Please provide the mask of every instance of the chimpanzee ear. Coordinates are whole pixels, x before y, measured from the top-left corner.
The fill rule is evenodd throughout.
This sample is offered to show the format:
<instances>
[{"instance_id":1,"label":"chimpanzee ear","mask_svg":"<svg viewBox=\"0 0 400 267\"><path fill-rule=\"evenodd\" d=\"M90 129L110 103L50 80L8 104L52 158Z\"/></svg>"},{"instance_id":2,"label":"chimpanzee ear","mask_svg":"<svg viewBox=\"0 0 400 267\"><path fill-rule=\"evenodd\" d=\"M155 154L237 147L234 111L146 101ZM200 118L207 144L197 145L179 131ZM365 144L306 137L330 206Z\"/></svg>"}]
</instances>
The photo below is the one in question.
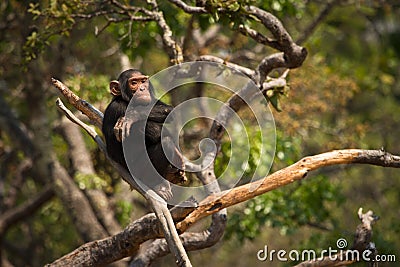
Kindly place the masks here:
<instances>
[{"instance_id":1,"label":"chimpanzee ear","mask_svg":"<svg viewBox=\"0 0 400 267\"><path fill-rule=\"evenodd\" d=\"M110 82L110 91L112 95L116 96L121 95L121 92L119 82L115 80L114 80Z\"/></svg>"}]
</instances>

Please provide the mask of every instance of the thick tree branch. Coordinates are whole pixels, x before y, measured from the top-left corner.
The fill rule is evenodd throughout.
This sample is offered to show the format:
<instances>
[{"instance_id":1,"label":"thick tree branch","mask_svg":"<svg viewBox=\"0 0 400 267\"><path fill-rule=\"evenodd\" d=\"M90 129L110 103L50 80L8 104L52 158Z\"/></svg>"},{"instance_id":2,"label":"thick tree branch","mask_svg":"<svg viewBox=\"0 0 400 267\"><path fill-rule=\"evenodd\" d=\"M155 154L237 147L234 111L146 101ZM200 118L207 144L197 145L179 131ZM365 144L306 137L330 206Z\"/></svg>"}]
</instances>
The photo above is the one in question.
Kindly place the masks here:
<instances>
[{"instance_id":1,"label":"thick tree branch","mask_svg":"<svg viewBox=\"0 0 400 267\"><path fill-rule=\"evenodd\" d=\"M387 167L400 168L400 156L393 155L381 150L371 150L349 149L347 150L339 150L325 153L313 156L306 157L296 163L278 171L268 176L261 180L240 186L208 197L199 203L199 207L193 212L183 221L177 224L177 228L181 231L184 231L194 223L200 219L216 212L220 210L252 198L306 177L309 172L326 166L342 164L367 164Z\"/></svg>"},{"instance_id":2,"label":"thick tree branch","mask_svg":"<svg viewBox=\"0 0 400 267\"><path fill-rule=\"evenodd\" d=\"M198 250L210 247L214 245L219 241L223 234L225 229L226 223L226 217L221 211L212 215L212 223L208 229L198 233L192 232L186 232L180 235L181 240L184 247L187 251L191 251ZM167 255L170 253L168 245L165 239L157 239L144 251L137 254L137 255L131 263L129 267L142 267L149 266L156 259Z\"/></svg>"},{"instance_id":3,"label":"thick tree branch","mask_svg":"<svg viewBox=\"0 0 400 267\"><path fill-rule=\"evenodd\" d=\"M275 40L267 37L253 29L246 25L240 25L239 28L239 30L242 34L250 37L256 41L261 44L267 45L271 47L279 50L280 46L280 44Z\"/></svg>"},{"instance_id":4,"label":"thick tree branch","mask_svg":"<svg viewBox=\"0 0 400 267\"><path fill-rule=\"evenodd\" d=\"M178 43L174 40L173 39L173 35L170 27L167 23L164 16L163 12L158 9L158 4L156 0L150 0L148 1L153 7L153 17L154 19L157 23L162 32L162 39L165 49L169 56L172 63L177 64L181 63L183 60L182 51Z\"/></svg>"},{"instance_id":5,"label":"thick tree branch","mask_svg":"<svg viewBox=\"0 0 400 267\"><path fill-rule=\"evenodd\" d=\"M158 220L154 213L146 215L139 219L131 223L121 232L115 235L99 240L87 243L81 246L75 250L52 263L46 266L102 266L132 255L138 250L140 244L150 239L159 238L163 236L163 232ZM194 208L174 208L170 211L174 221L179 221L186 217Z\"/></svg>"},{"instance_id":6,"label":"thick tree branch","mask_svg":"<svg viewBox=\"0 0 400 267\"><path fill-rule=\"evenodd\" d=\"M236 14L242 16L254 22L254 17L272 34L273 38L266 37L266 36L244 24L239 26L239 32L254 39L258 43L269 46L282 52L267 56L260 62L255 71L246 68L235 64L233 67L238 69L240 68L243 73L251 77L260 88L261 88L268 74L275 68L296 68L302 65L307 55L307 50L304 48L296 44L279 19L270 13L255 6L245 5L241 7L246 11L241 14L239 10ZM197 13L209 13L205 7L196 7L190 6L179 0L170 0L170 2L174 4L185 12L190 14ZM225 61L221 62L218 58L210 56L206 56L203 60L212 61L229 65ZM231 12L222 8L218 8L218 12L222 14ZM328 6L326 12L330 11L329 10Z\"/></svg>"},{"instance_id":7,"label":"thick tree branch","mask_svg":"<svg viewBox=\"0 0 400 267\"><path fill-rule=\"evenodd\" d=\"M281 46L273 47L283 52L290 52L293 48L291 47L295 45L291 37L282 24L277 18L270 13L264 10L254 6L249 6L245 8L249 15L252 15L259 19L264 26L270 31L275 38L275 41Z\"/></svg>"}]
</instances>

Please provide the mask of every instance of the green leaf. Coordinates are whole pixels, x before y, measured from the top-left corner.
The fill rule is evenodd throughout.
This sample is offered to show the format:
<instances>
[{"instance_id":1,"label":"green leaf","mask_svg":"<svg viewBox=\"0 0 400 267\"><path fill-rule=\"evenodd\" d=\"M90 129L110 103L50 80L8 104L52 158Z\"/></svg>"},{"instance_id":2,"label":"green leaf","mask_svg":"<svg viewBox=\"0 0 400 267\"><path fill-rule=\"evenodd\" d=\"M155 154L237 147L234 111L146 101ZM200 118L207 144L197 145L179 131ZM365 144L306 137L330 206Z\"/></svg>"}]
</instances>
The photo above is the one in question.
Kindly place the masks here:
<instances>
[{"instance_id":1,"label":"green leaf","mask_svg":"<svg viewBox=\"0 0 400 267\"><path fill-rule=\"evenodd\" d=\"M268 97L268 99L274 108L279 112L283 111L282 110L280 104L280 95L278 93L274 93L271 97Z\"/></svg>"}]
</instances>

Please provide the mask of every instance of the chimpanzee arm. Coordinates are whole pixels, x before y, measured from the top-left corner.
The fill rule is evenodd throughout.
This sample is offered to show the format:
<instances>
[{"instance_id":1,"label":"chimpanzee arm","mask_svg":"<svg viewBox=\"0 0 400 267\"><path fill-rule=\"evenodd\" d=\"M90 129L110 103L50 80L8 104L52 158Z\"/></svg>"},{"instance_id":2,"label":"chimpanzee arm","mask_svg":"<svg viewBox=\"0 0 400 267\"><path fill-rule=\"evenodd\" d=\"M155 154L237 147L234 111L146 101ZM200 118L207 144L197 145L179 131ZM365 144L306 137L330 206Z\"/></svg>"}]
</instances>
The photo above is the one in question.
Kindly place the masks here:
<instances>
[{"instance_id":1,"label":"chimpanzee arm","mask_svg":"<svg viewBox=\"0 0 400 267\"><path fill-rule=\"evenodd\" d=\"M170 105L166 104L163 102L159 100L158 99L156 103L153 107L148 117L148 121L149 120L160 123L164 122L167 117L173 109L174 108Z\"/></svg>"},{"instance_id":2,"label":"chimpanzee arm","mask_svg":"<svg viewBox=\"0 0 400 267\"><path fill-rule=\"evenodd\" d=\"M102 129L103 134L106 140L107 152L112 159L124 166L126 166L123 154L122 144L118 141L114 133L114 129L115 125L120 118L124 116L127 107L127 103L119 96L114 98L105 111L104 114Z\"/></svg>"}]
</instances>

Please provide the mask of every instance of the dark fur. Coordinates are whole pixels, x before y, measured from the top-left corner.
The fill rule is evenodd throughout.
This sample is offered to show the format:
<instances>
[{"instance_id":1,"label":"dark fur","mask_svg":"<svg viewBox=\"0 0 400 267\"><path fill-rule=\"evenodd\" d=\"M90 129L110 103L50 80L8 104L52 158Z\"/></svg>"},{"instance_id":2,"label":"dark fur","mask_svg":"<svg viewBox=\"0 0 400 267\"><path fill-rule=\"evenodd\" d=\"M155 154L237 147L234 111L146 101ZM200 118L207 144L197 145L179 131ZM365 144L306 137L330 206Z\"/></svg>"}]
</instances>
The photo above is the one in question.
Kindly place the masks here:
<instances>
[{"instance_id":1,"label":"dark fur","mask_svg":"<svg viewBox=\"0 0 400 267\"><path fill-rule=\"evenodd\" d=\"M176 147L171 138L167 136L162 141L161 136L162 126L170 112L172 111L172 106L166 104L159 100L155 100L153 88L150 83L149 88L151 97L156 103L148 116L145 131L145 141L147 152L152 163L160 175L167 179L167 171L171 172L171 167L166 157L162 148L162 144L164 144L165 153L171 154L173 159L178 162L178 166L182 161L182 157L175 152ZM115 96L104 112L104 115L102 131L105 137L108 154L112 159L128 169L124 157L122 143L118 141L114 133L114 127L120 117L124 116L130 100L134 94L127 88L127 82L129 78L136 74L142 74L137 70L127 70L120 74L118 81L120 85L121 95ZM133 164L137 165L134 175L140 175L143 168L142 163L144 160L141 152L137 151L137 159ZM140 122L135 124L143 123L146 118L139 118ZM140 110L137 115L140 116Z\"/></svg>"}]
</instances>

